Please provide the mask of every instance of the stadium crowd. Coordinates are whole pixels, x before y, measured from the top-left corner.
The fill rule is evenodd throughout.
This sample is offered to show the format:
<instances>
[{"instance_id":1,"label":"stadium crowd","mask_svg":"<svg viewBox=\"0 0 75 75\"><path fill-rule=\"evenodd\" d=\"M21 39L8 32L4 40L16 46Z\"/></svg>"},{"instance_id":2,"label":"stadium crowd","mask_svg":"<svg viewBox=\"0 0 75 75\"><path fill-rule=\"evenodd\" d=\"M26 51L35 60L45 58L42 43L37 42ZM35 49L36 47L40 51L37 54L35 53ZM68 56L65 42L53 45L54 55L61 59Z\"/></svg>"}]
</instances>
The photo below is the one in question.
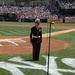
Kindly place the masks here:
<instances>
[{"instance_id":1,"label":"stadium crowd","mask_svg":"<svg viewBox=\"0 0 75 75\"><path fill-rule=\"evenodd\" d=\"M0 13L17 13L21 15L20 18L32 18L30 19L35 18L39 18L44 19L42 18L47 18L51 17L51 14L49 10L44 6L35 6L37 7L27 6L29 7L24 6L20 7L22 6L8 6L10 7L6 6L0 6Z\"/></svg>"},{"instance_id":2,"label":"stadium crowd","mask_svg":"<svg viewBox=\"0 0 75 75\"><path fill-rule=\"evenodd\" d=\"M75 0L61 0L62 5L64 5L64 7L71 7L75 8Z\"/></svg>"}]
</instances>

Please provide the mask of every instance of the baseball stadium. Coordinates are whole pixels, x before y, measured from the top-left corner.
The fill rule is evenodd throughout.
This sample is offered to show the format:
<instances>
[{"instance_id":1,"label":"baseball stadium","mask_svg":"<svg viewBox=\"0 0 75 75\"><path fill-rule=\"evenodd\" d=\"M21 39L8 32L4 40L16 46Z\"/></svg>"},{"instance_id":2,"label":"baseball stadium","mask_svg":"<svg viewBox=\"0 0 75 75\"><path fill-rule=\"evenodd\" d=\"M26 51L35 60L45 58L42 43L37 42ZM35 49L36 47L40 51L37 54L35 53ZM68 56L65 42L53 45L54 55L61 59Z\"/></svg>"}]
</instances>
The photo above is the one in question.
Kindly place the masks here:
<instances>
[{"instance_id":1,"label":"baseball stadium","mask_svg":"<svg viewBox=\"0 0 75 75\"><path fill-rule=\"evenodd\" d=\"M0 0L0 75L75 75L75 0ZM32 55L33 49L32 45L30 41L30 36L31 28L35 25L35 21L36 19L40 19L40 26L42 29L42 40L40 52L39 59L40 60L36 61L32 60L33 58L33 53Z\"/></svg>"}]
</instances>

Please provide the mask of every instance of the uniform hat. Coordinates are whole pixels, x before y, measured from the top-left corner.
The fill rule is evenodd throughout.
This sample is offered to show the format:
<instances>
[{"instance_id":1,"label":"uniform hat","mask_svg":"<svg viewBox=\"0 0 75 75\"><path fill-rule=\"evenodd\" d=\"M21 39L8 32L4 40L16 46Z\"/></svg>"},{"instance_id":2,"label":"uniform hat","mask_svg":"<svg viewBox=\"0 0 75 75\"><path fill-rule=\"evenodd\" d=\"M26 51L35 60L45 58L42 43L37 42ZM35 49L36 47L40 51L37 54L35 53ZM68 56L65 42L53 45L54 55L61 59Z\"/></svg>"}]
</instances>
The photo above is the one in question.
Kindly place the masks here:
<instances>
[{"instance_id":1,"label":"uniform hat","mask_svg":"<svg viewBox=\"0 0 75 75\"><path fill-rule=\"evenodd\" d=\"M36 18L38 19L35 19L35 23L40 23L40 19Z\"/></svg>"}]
</instances>

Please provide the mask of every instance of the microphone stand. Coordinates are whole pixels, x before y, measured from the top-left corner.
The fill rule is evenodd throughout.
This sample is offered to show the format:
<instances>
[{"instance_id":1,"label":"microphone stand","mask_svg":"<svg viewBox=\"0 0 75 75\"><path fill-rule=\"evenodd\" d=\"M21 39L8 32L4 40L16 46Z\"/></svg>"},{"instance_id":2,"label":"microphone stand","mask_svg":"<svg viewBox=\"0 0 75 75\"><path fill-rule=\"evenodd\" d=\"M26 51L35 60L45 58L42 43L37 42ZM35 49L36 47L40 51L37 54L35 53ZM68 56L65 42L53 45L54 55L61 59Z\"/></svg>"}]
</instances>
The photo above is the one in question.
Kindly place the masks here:
<instances>
[{"instance_id":1,"label":"microphone stand","mask_svg":"<svg viewBox=\"0 0 75 75\"><path fill-rule=\"evenodd\" d=\"M49 68L50 62L50 58L49 60L50 55L50 51L51 43L51 26L52 22L50 22L49 31L49 37L48 48L48 60L47 71L47 75L49 75L49 70L50 66Z\"/></svg>"}]
</instances>

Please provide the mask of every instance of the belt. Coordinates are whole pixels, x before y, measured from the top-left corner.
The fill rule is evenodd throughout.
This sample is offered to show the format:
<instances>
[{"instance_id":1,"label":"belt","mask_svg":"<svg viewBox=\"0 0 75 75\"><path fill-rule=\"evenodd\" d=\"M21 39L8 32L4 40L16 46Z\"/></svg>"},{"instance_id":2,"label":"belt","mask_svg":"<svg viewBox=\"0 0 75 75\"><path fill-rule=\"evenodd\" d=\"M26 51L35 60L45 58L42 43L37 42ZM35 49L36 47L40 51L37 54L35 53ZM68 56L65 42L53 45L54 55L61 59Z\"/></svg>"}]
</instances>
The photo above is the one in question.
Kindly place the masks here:
<instances>
[{"instance_id":1,"label":"belt","mask_svg":"<svg viewBox=\"0 0 75 75\"><path fill-rule=\"evenodd\" d=\"M31 36L34 38L40 38L40 36Z\"/></svg>"}]
</instances>

